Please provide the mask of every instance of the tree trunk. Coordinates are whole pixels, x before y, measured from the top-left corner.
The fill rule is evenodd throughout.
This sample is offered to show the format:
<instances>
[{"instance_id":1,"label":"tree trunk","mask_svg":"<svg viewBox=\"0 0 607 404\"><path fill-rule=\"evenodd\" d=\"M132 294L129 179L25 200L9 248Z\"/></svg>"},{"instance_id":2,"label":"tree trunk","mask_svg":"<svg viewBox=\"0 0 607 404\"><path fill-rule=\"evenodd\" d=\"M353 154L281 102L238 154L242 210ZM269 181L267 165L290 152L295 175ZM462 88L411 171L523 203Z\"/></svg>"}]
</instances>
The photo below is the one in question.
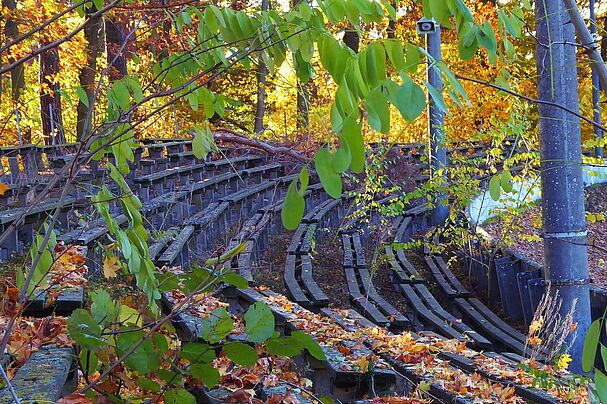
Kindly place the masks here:
<instances>
[{"instance_id":1,"label":"tree trunk","mask_svg":"<svg viewBox=\"0 0 607 404\"><path fill-rule=\"evenodd\" d=\"M20 94L25 87L24 69L24 65L20 63L20 65L11 70L11 78L12 98L15 102L19 100ZM15 39L19 36L19 32L17 22L10 17L6 19L4 30L5 38L7 43ZM16 0L2 0L2 5L10 10L16 10ZM14 57L9 57L8 60L9 64L15 61Z\"/></svg>"},{"instance_id":2,"label":"tree trunk","mask_svg":"<svg viewBox=\"0 0 607 404\"><path fill-rule=\"evenodd\" d=\"M259 63L257 71L257 97L255 117L254 128L254 133L259 134L263 132L264 128L263 123L265 112L265 90L266 82L267 68L260 54L259 59ZM269 0L262 0L262 6L261 4L262 11L268 11L269 7Z\"/></svg>"},{"instance_id":3,"label":"tree trunk","mask_svg":"<svg viewBox=\"0 0 607 404\"><path fill-rule=\"evenodd\" d=\"M105 21L106 46L107 50L107 58L108 66L111 66L108 74L111 81L119 80L127 75L126 57L124 50L124 46L126 35L126 28L124 24L115 19L106 18Z\"/></svg>"},{"instance_id":4,"label":"tree trunk","mask_svg":"<svg viewBox=\"0 0 607 404\"><path fill-rule=\"evenodd\" d=\"M84 133L91 130L92 114L94 110L94 104L93 100L96 81L97 65L97 60L103 50L103 34L104 30L103 23L103 17L100 15L95 17L87 16L90 20L84 30L84 36L87 41L86 54L87 62L82 68L79 74L79 79L80 85L87 94L89 107L85 104L80 101L77 108L77 140L82 141ZM97 11L94 6L87 10L87 14L91 14Z\"/></svg>"},{"instance_id":5,"label":"tree trunk","mask_svg":"<svg viewBox=\"0 0 607 404\"><path fill-rule=\"evenodd\" d=\"M61 105L60 86L56 79L56 77L59 72L59 56L57 48L52 48L40 54L39 60L40 66L40 83L41 87L40 96L40 109L43 133L45 144L60 144L65 143L65 137L62 119Z\"/></svg>"},{"instance_id":6,"label":"tree trunk","mask_svg":"<svg viewBox=\"0 0 607 404\"><path fill-rule=\"evenodd\" d=\"M296 128L298 134L303 134L305 133L309 135L309 87L306 83L302 83L301 80L297 79L297 115ZM292 6L295 7L301 0L292 0ZM296 66L298 61L294 60ZM297 71L297 65L296 68Z\"/></svg>"},{"instance_id":7,"label":"tree trunk","mask_svg":"<svg viewBox=\"0 0 607 404\"><path fill-rule=\"evenodd\" d=\"M586 231L580 126L579 118L556 107L539 104L539 123L545 270L544 276L554 297L558 291L558 297L562 302L559 314L563 320L574 308L573 321L577 323L577 338L573 339L570 353L573 359L572 371L581 372L582 349L585 335L590 323L590 311L588 261L586 241ZM536 49L536 59L538 74L538 99L557 103L577 112L579 111L575 31L563 0L544 0L536 2L536 26L538 42Z\"/></svg>"}]
</instances>

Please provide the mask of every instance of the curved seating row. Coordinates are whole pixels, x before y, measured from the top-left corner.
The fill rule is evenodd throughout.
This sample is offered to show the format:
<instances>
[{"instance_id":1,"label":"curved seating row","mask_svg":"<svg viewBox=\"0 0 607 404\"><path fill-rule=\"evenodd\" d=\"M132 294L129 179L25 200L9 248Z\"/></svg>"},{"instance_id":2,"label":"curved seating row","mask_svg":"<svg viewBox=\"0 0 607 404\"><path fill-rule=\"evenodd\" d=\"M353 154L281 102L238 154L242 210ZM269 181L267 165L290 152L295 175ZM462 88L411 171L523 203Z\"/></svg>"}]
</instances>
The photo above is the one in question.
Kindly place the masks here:
<instances>
[{"instance_id":1,"label":"curved seating row","mask_svg":"<svg viewBox=\"0 0 607 404\"><path fill-rule=\"evenodd\" d=\"M335 227L340 217L340 211L351 198L347 195L338 199L328 199L306 213L301 223L295 231L288 246L284 274L284 282L292 300L305 307L323 307L329 303L329 299L314 279L312 258L314 246L317 240L323 237L325 227Z\"/></svg>"}]
</instances>

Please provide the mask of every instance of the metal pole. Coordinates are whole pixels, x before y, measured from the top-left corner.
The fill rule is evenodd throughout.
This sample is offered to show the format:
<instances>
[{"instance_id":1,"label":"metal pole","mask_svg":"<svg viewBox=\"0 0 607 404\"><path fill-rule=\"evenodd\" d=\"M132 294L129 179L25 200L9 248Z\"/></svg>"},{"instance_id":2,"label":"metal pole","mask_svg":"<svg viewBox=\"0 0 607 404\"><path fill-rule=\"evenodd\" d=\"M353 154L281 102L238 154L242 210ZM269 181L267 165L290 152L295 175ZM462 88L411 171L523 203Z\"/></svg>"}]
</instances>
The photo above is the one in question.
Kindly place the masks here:
<instances>
[{"instance_id":1,"label":"metal pole","mask_svg":"<svg viewBox=\"0 0 607 404\"><path fill-rule=\"evenodd\" d=\"M553 295L558 291L558 296L562 303L560 313L562 318L571 312L574 306L573 321L577 323L577 339L572 334L569 340L572 344L570 353L573 358L572 371L581 372L581 364L583 341L591 320L589 289L588 256L587 252L581 141L579 118L560 109L546 105L539 105L539 123L545 270L545 283ZM538 99L555 102L577 112L579 111L575 30L562 0L537 0L536 5L536 27L538 42L536 49L536 61L538 73Z\"/></svg>"},{"instance_id":2,"label":"metal pole","mask_svg":"<svg viewBox=\"0 0 607 404\"><path fill-rule=\"evenodd\" d=\"M17 128L18 138L20 146L21 145L23 145L23 141L21 131L19 114L18 109L19 108L15 107L15 120Z\"/></svg>"},{"instance_id":3,"label":"metal pole","mask_svg":"<svg viewBox=\"0 0 607 404\"><path fill-rule=\"evenodd\" d=\"M444 112L439 108L430 95L428 95L429 101L428 105L429 133L429 155L431 174L434 178L440 171L446 185L446 171L447 161L444 128ZM441 38L440 25L436 24L436 31L426 34L426 46L428 54L432 56L436 61L442 60L441 53ZM432 225L439 225L444 224L449 214L449 209L447 205L443 205L446 198L446 194L439 194L434 202L436 205L432 213ZM428 82L442 93L443 88L440 70L428 58Z\"/></svg>"},{"instance_id":4,"label":"metal pole","mask_svg":"<svg viewBox=\"0 0 607 404\"><path fill-rule=\"evenodd\" d=\"M591 64L592 68L592 86L593 118L596 123L601 123L600 100L600 83L597 69L594 62ZM590 7L590 32L595 42L595 46L598 42L598 39L596 23L596 17L595 0L590 0L589 9ZM599 158L603 158L603 147L598 145L595 149L595 156ZM603 139L603 131L595 125L594 130L595 135L599 139Z\"/></svg>"}]
</instances>

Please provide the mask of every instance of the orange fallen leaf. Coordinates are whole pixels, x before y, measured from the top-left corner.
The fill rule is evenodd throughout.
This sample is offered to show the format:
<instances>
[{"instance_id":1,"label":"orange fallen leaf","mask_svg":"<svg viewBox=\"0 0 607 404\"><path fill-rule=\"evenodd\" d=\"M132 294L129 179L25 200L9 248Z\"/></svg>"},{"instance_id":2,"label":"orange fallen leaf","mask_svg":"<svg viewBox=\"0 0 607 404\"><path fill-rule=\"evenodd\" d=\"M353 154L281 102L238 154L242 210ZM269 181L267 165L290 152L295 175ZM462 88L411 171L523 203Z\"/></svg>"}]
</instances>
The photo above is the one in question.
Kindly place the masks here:
<instances>
[{"instance_id":1,"label":"orange fallen leaf","mask_svg":"<svg viewBox=\"0 0 607 404\"><path fill-rule=\"evenodd\" d=\"M0 183L0 196L3 196L10 188L6 183Z\"/></svg>"},{"instance_id":2,"label":"orange fallen leaf","mask_svg":"<svg viewBox=\"0 0 607 404\"><path fill-rule=\"evenodd\" d=\"M106 278L113 278L117 276L117 272L120 268L120 265L116 256L109 256L105 258L103 264L103 271Z\"/></svg>"}]
</instances>

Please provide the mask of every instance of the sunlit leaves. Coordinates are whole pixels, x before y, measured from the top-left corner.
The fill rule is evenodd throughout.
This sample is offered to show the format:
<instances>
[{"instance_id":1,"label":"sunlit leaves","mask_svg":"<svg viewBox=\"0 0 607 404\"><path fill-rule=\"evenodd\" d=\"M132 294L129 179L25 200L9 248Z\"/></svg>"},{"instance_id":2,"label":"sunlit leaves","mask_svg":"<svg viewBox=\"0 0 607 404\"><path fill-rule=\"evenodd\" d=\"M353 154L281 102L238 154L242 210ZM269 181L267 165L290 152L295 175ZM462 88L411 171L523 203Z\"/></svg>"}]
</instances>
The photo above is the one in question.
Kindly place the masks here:
<instances>
[{"instance_id":1,"label":"sunlit leaves","mask_svg":"<svg viewBox=\"0 0 607 404\"><path fill-rule=\"evenodd\" d=\"M195 135L192 144L192 151L194 155L197 159L205 160L210 152L217 149L215 144L213 134L209 127L206 123L203 128L196 126L194 128Z\"/></svg>"},{"instance_id":2,"label":"sunlit leaves","mask_svg":"<svg viewBox=\"0 0 607 404\"><path fill-rule=\"evenodd\" d=\"M415 83L406 75L401 75L402 79L402 84L398 86L395 94L394 95L394 103L404 119L410 122L416 119L426 107L426 96L420 86Z\"/></svg>"},{"instance_id":3,"label":"sunlit leaves","mask_svg":"<svg viewBox=\"0 0 607 404\"><path fill-rule=\"evenodd\" d=\"M305 211L305 203L304 194L305 194L309 179L309 175L307 167L304 167L298 177L289 186L283 205L281 212L281 216L284 227L288 230L294 230L300 223Z\"/></svg>"},{"instance_id":4,"label":"sunlit leaves","mask_svg":"<svg viewBox=\"0 0 607 404\"><path fill-rule=\"evenodd\" d=\"M355 173L359 173L364 169L365 159L365 149L361 125L349 117L344 122L342 133L342 139L347 142L350 150L351 158L350 167Z\"/></svg>"},{"instance_id":5,"label":"sunlit leaves","mask_svg":"<svg viewBox=\"0 0 607 404\"><path fill-rule=\"evenodd\" d=\"M381 87L377 87L368 94L365 100L365 104L367 111L367 118L371 128L382 133L388 133L390 126L390 114L388 102L385 95L382 91Z\"/></svg>"},{"instance_id":6,"label":"sunlit leaves","mask_svg":"<svg viewBox=\"0 0 607 404\"><path fill-rule=\"evenodd\" d=\"M338 172L333 168L332 157L330 152L327 148L323 147L316 152L314 159L318 175L325 190L331 197L336 198L341 197L342 191L342 186L341 177Z\"/></svg>"}]
</instances>

